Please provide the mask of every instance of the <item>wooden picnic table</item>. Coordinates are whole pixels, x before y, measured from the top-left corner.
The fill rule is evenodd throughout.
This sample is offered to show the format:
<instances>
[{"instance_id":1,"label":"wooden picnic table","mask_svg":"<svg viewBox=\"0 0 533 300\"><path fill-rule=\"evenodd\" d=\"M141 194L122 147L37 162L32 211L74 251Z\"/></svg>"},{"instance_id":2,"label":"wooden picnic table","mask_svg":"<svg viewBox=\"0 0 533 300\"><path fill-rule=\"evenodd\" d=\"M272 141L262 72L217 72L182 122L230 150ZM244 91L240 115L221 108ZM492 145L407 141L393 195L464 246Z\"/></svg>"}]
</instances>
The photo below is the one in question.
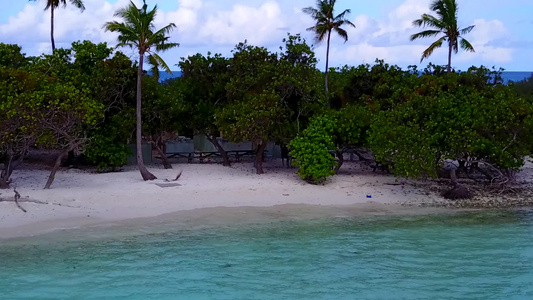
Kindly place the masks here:
<instances>
[{"instance_id":1,"label":"wooden picnic table","mask_svg":"<svg viewBox=\"0 0 533 300\"><path fill-rule=\"evenodd\" d=\"M218 151L196 151L194 152L180 152L166 153L167 158L174 158L176 157L187 158L188 163L192 163L194 159L199 159L200 162L203 162L206 158L213 157L222 157ZM252 156L256 155L257 151L252 149L248 150L230 150L225 152L231 157L235 157L235 161L239 162L242 156Z\"/></svg>"}]
</instances>

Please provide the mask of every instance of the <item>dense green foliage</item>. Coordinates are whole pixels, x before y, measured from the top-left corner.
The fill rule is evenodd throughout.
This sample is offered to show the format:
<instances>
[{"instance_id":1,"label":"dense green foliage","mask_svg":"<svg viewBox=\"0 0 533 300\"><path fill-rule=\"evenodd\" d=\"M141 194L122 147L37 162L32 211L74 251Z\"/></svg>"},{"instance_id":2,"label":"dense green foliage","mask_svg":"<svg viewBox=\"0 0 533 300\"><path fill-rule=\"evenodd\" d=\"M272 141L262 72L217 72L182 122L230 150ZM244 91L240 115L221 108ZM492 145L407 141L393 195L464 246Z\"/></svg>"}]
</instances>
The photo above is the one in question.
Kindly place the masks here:
<instances>
[{"instance_id":1,"label":"dense green foliage","mask_svg":"<svg viewBox=\"0 0 533 300\"><path fill-rule=\"evenodd\" d=\"M36 146L62 150L59 159L69 151L82 152L88 140L86 131L97 124L103 116L104 105L97 100L94 93L89 84L91 77L84 71L88 68L78 66L83 60L83 51L75 52L81 44L77 44L71 49L59 49L52 55L44 55L34 59L32 63L20 68L8 68L2 69L1 83L2 89L0 112L3 116L2 136L0 141L8 161L22 157L26 154L30 146ZM53 177L52 173L47 188L52 183ZM4 178L6 179L11 171L7 171Z\"/></svg>"},{"instance_id":2,"label":"dense green foliage","mask_svg":"<svg viewBox=\"0 0 533 300\"><path fill-rule=\"evenodd\" d=\"M518 96L522 97L528 101L528 102L533 104L533 73L530 77L518 82L514 82L510 84L515 92L516 92Z\"/></svg>"},{"instance_id":3,"label":"dense green foliage","mask_svg":"<svg viewBox=\"0 0 533 300\"><path fill-rule=\"evenodd\" d=\"M299 131L301 127L312 114L312 109L319 102L316 98L316 85L311 84L318 78L315 67L316 60L309 46L298 36L289 36L285 41L285 51L280 55L270 52L264 48L256 47L241 43L236 47L228 68L229 80L225 87L227 94L227 103L215 113L215 123L228 139L235 142L252 141L258 145L258 155L256 161L257 172L262 174L262 153L269 141L278 141L282 143L288 143Z\"/></svg>"},{"instance_id":4,"label":"dense green foliage","mask_svg":"<svg viewBox=\"0 0 533 300\"><path fill-rule=\"evenodd\" d=\"M336 165L334 157L330 154L330 150L334 148L333 138L336 122L326 116L321 116L311 120L309 127L304 130L302 134L291 141L290 145L292 149L290 153L295 160L294 164L299 167L298 171L298 175L305 180L311 183L322 183L327 177L335 174L334 169Z\"/></svg>"},{"instance_id":5,"label":"dense green foliage","mask_svg":"<svg viewBox=\"0 0 533 300\"><path fill-rule=\"evenodd\" d=\"M393 99L395 104L394 109L379 111L371 127L369 145L378 160L392 162L396 174L410 177L435 176L437 169L447 159L489 163L502 170L515 170L522 166L524 157L530 153L531 145L531 124L533 113L531 105L514 94L510 88L501 84L493 85L486 84L488 78L478 72L468 72L460 74L452 74L440 77L425 75L412 81L411 93L402 94L400 98ZM409 88L408 83L404 82L401 86Z\"/></svg>"},{"instance_id":6,"label":"dense green foliage","mask_svg":"<svg viewBox=\"0 0 533 300\"><path fill-rule=\"evenodd\" d=\"M0 66L7 68L16 69L21 67L25 65L29 61L22 52L22 48L20 46L12 44L8 44L0 43Z\"/></svg>"},{"instance_id":7,"label":"dense green foliage","mask_svg":"<svg viewBox=\"0 0 533 300\"><path fill-rule=\"evenodd\" d=\"M345 152L354 151L363 159L389 167L398 177L436 177L445 162L452 162L471 171L478 171L492 181L518 170L533 150L533 96L532 79L504 86L499 71L473 67L464 73L447 73L445 67L430 65L420 72L414 67L404 70L379 60L374 65L348 66L330 71L330 94L324 93L323 76L316 68L316 59L310 46L299 36L288 35L278 53L244 43L238 44L229 59L219 55L196 55L180 60L183 76L160 84L156 76L150 76L124 55L102 44L75 41L70 49L56 49L55 53L27 59L18 46L0 44L0 53L7 58L0 60L0 158L3 164L0 176L0 187L8 187L10 174L32 146L60 150L58 161L69 152L85 152L88 162L103 170L116 169L124 164L129 151L126 145L132 141L135 131L138 82L144 92L142 96L143 139L151 143L161 157L165 157L165 143L179 131L181 135L204 134L224 156L217 139L220 134L232 142L252 141L257 151L255 166L258 173L262 173L263 151L269 141L289 146L299 175L309 183L322 183L343 165ZM228 156L223 163L230 165ZM361 149L366 157L359 155ZM165 167L171 164L164 160Z\"/></svg>"}]
</instances>

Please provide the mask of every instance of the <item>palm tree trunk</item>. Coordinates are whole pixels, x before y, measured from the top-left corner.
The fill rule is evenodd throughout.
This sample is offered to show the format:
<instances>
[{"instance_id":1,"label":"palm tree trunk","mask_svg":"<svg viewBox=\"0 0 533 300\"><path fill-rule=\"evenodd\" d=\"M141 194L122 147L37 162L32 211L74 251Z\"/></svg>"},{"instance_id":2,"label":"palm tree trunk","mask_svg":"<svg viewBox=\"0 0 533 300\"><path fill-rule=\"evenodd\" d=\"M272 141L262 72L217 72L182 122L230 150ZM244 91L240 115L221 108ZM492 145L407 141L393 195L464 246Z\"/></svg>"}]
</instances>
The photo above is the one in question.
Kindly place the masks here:
<instances>
[{"instance_id":1,"label":"palm tree trunk","mask_svg":"<svg viewBox=\"0 0 533 300\"><path fill-rule=\"evenodd\" d=\"M448 61L447 72L450 73L451 71L451 60L453 47L451 46L453 45L450 41L449 46Z\"/></svg>"},{"instance_id":2,"label":"palm tree trunk","mask_svg":"<svg viewBox=\"0 0 533 300\"><path fill-rule=\"evenodd\" d=\"M51 36L52 52L54 52L56 48L55 49L54 32L54 6L52 5L50 6L51 16Z\"/></svg>"},{"instance_id":3,"label":"palm tree trunk","mask_svg":"<svg viewBox=\"0 0 533 300\"><path fill-rule=\"evenodd\" d=\"M142 177L144 181L157 179L153 174L149 172L143 162L142 147L141 143L142 141L142 129L141 106L142 78L143 66L144 57L144 53L139 53L140 55L138 70L137 79L137 87L136 110L136 118L137 122L136 133L137 165Z\"/></svg>"},{"instance_id":4,"label":"palm tree trunk","mask_svg":"<svg viewBox=\"0 0 533 300\"><path fill-rule=\"evenodd\" d=\"M325 90L327 95L325 96L329 98L328 78L329 62L330 43L331 31L331 30L328 31L327 48L326 59L325 78ZM328 104L329 106L329 103Z\"/></svg>"}]
</instances>

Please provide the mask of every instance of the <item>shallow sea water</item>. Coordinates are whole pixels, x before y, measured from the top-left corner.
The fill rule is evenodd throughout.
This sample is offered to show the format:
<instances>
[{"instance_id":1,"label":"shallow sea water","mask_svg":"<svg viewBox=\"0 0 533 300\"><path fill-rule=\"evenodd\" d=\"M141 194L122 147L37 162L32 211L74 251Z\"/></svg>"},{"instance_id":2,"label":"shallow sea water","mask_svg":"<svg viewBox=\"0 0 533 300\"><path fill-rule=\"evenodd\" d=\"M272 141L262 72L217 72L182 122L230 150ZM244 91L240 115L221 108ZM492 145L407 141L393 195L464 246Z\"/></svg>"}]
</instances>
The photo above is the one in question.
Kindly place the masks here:
<instances>
[{"instance_id":1,"label":"shallow sea water","mask_svg":"<svg viewBox=\"0 0 533 300\"><path fill-rule=\"evenodd\" d=\"M242 222L234 220L206 226L185 226L169 218L157 223L88 228L53 233L41 236L0 242L0 299L533 299L533 211L493 211L457 212L448 214L316 217L310 218L266 218L259 222Z\"/></svg>"}]
</instances>

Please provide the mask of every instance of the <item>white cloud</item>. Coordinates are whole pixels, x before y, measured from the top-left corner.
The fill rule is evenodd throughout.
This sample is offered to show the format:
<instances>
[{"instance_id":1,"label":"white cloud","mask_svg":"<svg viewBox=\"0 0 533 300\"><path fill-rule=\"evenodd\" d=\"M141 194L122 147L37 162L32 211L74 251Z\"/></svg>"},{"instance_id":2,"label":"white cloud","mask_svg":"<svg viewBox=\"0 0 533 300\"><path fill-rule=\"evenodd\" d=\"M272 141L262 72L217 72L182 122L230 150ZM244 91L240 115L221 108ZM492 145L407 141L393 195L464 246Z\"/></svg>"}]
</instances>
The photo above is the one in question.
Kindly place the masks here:
<instances>
[{"instance_id":1,"label":"white cloud","mask_svg":"<svg viewBox=\"0 0 533 300\"><path fill-rule=\"evenodd\" d=\"M280 29L285 27L286 23L282 17L281 10L278 3L273 1L269 1L258 7L247 6L238 4L233 6L231 11L220 11L209 15L205 24L199 29L198 34L199 38L219 44L234 45L246 39L252 44L262 45L269 44L276 37L280 37L286 33L280 34Z\"/></svg>"},{"instance_id":2,"label":"white cloud","mask_svg":"<svg viewBox=\"0 0 533 300\"><path fill-rule=\"evenodd\" d=\"M388 62L405 66L412 64L419 64L421 54L433 40L429 39L423 39L410 42L409 37L422 29L412 25L412 21L418 18L424 13L430 13L429 8L430 0L406 0L383 17L373 18L367 15L358 15L352 21L358 28L349 30L350 40L344 47L339 41L335 39L332 61L333 65L337 62L357 64L362 63L371 63L377 58L384 59ZM453 58L454 62L465 63L503 63L512 61L512 49L492 46L491 42L509 37L508 31L500 20L491 20L477 19L473 23L476 27L469 35L465 36L474 46L476 53L467 53L461 52ZM447 51L444 44L442 49L436 50L428 60L424 60L423 65L430 61L439 64L445 64L447 60Z\"/></svg>"},{"instance_id":3,"label":"white cloud","mask_svg":"<svg viewBox=\"0 0 533 300\"><path fill-rule=\"evenodd\" d=\"M458 62L465 62L477 59L484 63L495 64L506 63L512 61L513 49L504 47L494 47L491 42L511 37L504 24L498 20L493 20L487 21L483 19L476 19L473 24L475 27L472 32L465 37L473 46L476 52L474 53L462 53L457 59Z\"/></svg>"},{"instance_id":4,"label":"white cloud","mask_svg":"<svg viewBox=\"0 0 533 300\"><path fill-rule=\"evenodd\" d=\"M273 51L277 51L282 39L288 33L301 33L313 44L313 34L304 30L313 25L313 20L301 12L301 8L312 4L302 0L287 1L283 0L175 0L179 6L175 11L160 11L155 23L158 28L172 22L178 27L171 35L171 41L180 43L181 47L164 55L168 57L173 53L170 65L177 62L175 58L190 53L217 51L228 54L234 45L247 39L250 44L269 47ZM356 14L365 11L360 7L353 7L350 18L357 28L348 28L349 39L346 45L340 37L332 37L331 65L371 63L377 58L384 58L387 62L404 66L419 63L421 52L433 41L426 39L409 42L409 36L421 29L412 26L412 21L428 11L430 0L398 0L398 5L378 14ZM116 10L129 4L129 0L119 0L112 4L105 0L84 0L86 9L83 13L71 5L56 10L55 35L57 46L69 46L72 41L88 39L94 42L106 42L110 45L116 45L116 34L104 31L102 27L105 22L113 20L113 15ZM476 25L475 29L465 37L475 46L475 54L462 52L454 57L454 61L465 65L513 62L512 38L507 27L510 23L489 19L466 19L467 11L460 11L461 24ZM3 42L23 44L24 52L32 55L41 54L43 49L50 53L50 15L48 11L43 11L44 4L41 0L35 3L26 4L21 11L0 25L0 33ZM446 49L435 51L429 61L439 64L446 64ZM315 49L323 67L325 59L325 43ZM345 0L339 3L352 5L350 0ZM141 0L135 0L136 5L140 5ZM149 1L150 6L155 1Z\"/></svg>"},{"instance_id":5,"label":"white cloud","mask_svg":"<svg viewBox=\"0 0 533 300\"><path fill-rule=\"evenodd\" d=\"M114 13L117 9L125 6L129 2L126 0L120 0L113 4L107 2L102 0L85 0L84 3L86 9L83 13L78 9L70 5L65 8L61 7L55 11L54 34L55 41L58 46L68 46L74 41L87 39L97 42L107 41L109 42L114 41L114 34L104 31L102 27L106 21L111 21ZM0 24L0 32L5 39L9 42L23 43L36 53L31 54L40 54L43 49L43 45L48 44L48 50L43 52L50 52L50 11L43 11L44 6L42 2L38 2L33 5L27 4L22 11L14 17L10 17L8 23Z\"/></svg>"},{"instance_id":6,"label":"white cloud","mask_svg":"<svg viewBox=\"0 0 533 300\"><path fill-rule=\"evenodd\" d=\"M178 0L178 6L179 4L178 10L166 13L163 18L159 20L159 26L164 26L170 23L174 23L177 27L177 30L180 34L184 34L188 32L194 31L198 24L198 14L202 8L203 4L201 0Z\"/></svg>"}]
</instances>

